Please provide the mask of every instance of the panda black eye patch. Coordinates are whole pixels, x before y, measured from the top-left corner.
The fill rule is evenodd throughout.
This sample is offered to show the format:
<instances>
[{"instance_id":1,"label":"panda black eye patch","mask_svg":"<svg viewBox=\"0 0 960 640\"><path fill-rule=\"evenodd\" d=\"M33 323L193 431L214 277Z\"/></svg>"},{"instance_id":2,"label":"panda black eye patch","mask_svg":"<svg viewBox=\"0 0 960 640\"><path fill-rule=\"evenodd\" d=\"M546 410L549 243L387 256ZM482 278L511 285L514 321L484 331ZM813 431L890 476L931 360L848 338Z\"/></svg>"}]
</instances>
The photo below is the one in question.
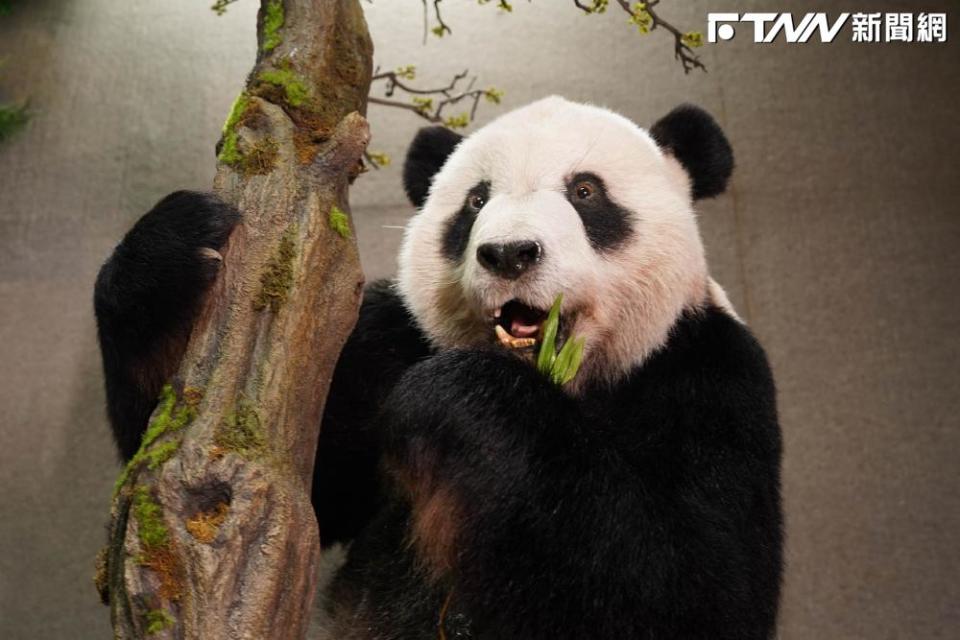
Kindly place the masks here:
<instances>
[{"instance_id":1,"label":"panda black eye patch","mask_svg":"<svg viewBox=\"0 0 960 640\"><path fill-rule=\"evenodd\" d=\"M566 184L566 196L579 215L584 225L589 242L596 251L607 251L615 249L630 238L634 232L630 221L631 213L611 199L601 178L595 174L588 172L580 172L569 178Z\"/></svg>"},{"instance_id":2,"label":"panda black eye patch","mask_svg":"<svg viewBox=\"0 0 960 640\"><path fill-rule=\"evenodd\" d=\"M478 183L469 190L460 209L447 221L443 236L441 252L444 257L452 262L460 262L468 244L471 230L480 208L489 200L490 192L490 184L487 180Z\"/></svg>"}]
</instances>

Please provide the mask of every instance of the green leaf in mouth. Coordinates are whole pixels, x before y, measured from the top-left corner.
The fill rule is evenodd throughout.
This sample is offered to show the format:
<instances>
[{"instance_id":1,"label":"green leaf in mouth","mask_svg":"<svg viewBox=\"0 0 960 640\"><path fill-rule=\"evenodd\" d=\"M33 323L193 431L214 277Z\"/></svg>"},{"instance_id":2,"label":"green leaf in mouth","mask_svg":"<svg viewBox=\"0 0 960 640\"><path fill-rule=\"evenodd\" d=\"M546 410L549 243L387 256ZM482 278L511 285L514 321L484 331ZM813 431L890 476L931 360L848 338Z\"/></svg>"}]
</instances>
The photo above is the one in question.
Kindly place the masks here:
<instances>
[{"instance_id":1,"label":"green leaf in mouth","mask_svg":"<svg viewBox=\"0 0 960 640\"><path fill-rule=\"evenodd\" d=\"M556 298L543 325L543 336L537 360L537 367L540 372L547 376L557 384L563 385L571 381L576 375L582 362L585 339L569 336L558 354L556 350L556 339L559 326L560 312L563 297L561 292Z\"/></svg>"}]
</instances>

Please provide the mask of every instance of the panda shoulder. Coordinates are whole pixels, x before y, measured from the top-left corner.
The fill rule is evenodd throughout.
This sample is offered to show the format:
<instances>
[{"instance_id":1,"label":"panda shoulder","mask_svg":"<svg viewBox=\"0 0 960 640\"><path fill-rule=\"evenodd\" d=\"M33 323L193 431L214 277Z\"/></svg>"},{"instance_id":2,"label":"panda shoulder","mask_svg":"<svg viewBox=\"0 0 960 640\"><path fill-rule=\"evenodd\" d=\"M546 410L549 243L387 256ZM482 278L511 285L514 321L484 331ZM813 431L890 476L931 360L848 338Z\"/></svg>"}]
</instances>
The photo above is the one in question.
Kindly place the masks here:
<instances>
[{"instance_id":1,"label":"panda shoulder","mask_svg":"<svg viewBox=\"0 0 960 640\"><path fill-rule=\"evenodd\" d=\"M414 357L420 357L428 352L428 341L397 290L395 281L388 279L381 279L373 282L365 287L357 322L347 347L362 345L371 346L375 348L384 347L387 351Z\"/></svg>"},{"instance_id":2,"label":"panda shoulder","mask_svg":"<svg viewBox=\"0 0 960 640\"><path fill-rule=\"evenodd\" d=\"M363 296L362 308L374 312L389 312L404 309L403 301L399 293L396 288L396 284L394 280L386 278L382 278L374 281L366 285L364 289Z\"/></svg>"},{"instance_id":3,"label":"panda shoulder","mask_svg":"<svg viewBox=\"0 0 960 640\"><path fill-rule=\"evenodd\" d=\"M749 327L726 306L709 302L701 308L685 312L675 325L665 346L654 358L662 368L675 372L685 378L692 375L725 396L746 390L751 393L773 394L773 379L766 353Z\"/></svg>"},{"instance_id":4,"label":"panda shoulder","mask_svg":"<svg viewBox=\"0 0 960 640\"><path fill-rule=\"evenodd\" d=\"M636 396L670 398L669 406L683 413L693 433L713 437L722 434L726 443L738 442L765 455L776 456L779 446L779 431L776 404L776 388L766 354L748 326L730 314L728 310L709 303L703 307L687 311L677 323L663 349L653 356L634 381Z\"/></svg>"},{"instance_id":5,"label":"panda shoulder","mask_svg":"<svg viewBox=\"0 0 960 640\"><path fill-rule=\"evenodd\" d=\"M727 306L716 304L712 304L704 310L704 344L710 352L723 357L730 365L765 370L769 368L765 351L748 325Z\"/></svg>"}]
</instances>

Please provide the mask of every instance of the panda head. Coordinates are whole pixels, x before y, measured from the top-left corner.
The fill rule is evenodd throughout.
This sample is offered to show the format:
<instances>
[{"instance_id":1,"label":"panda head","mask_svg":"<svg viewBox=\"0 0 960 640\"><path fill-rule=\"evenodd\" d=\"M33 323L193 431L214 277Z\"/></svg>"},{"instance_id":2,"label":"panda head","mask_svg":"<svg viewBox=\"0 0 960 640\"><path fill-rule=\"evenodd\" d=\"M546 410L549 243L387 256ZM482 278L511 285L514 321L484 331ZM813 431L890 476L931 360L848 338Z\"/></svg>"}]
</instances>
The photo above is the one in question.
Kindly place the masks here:
<instances>
[{"instance_id":1,"label":"panda head","mask_svg":"<svg viewBox=\"0 0 960 640\"><path fill-rule=\"evenodd\" d=\"M412 144L403 170L406 192L419 211L407 225L399 261L398 286L406 305L436 348L467 348L497 343L495 324L517 337L536 336L556 295L563 293L559 341L575 336L585 338L584 362L572 386L576 389L588 380L613 381L644 360L666 341L670 329L684 311L704 306L710 282L692 203L697 199L717 195L725 189L733 164L731 148L713 118L694 106L680 106L646 131L627 119L605 109L550 97L506 114L466 138L438 126L421 130Z\"/></svg>"}]
</instances>

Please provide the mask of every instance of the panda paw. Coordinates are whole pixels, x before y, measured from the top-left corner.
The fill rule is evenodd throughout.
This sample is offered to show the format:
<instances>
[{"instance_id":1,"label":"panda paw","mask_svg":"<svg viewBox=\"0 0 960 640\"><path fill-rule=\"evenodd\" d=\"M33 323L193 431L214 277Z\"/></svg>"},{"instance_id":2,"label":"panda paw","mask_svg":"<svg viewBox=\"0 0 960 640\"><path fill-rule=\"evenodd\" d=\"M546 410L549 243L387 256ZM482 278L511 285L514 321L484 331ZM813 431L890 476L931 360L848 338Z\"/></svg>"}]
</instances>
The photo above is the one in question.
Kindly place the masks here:
<instances>
[{"instance_id":1,"label":"panda paw","mask_svg":"<svg viewBox=\"0 0 960 640\"><path fill-rule=\"evenodd\" d=\"M464 480L473 479L488 487L512 482L505 470L521 472L526 463L532 461L531 452L540 452L562 443L567 438L578 411L575 401L527 363L500 349L443 352L416 365L407 372L384 404L385 448L395 465L415 477L458 477Z\"/></svg>"},{"instance_id":2,"label":"panda paw","mask_svg":"<svg viewBox=\"0 0 960 640\"><path fill-rule=\"evenodd\" d=\"M222 258L219 251L240 219L239 212L212 194L187 191L177 191L165 197L138 221L124 239L121 246L126 257L137 257L149 262L151 266L165 270L182 261L185 268L199 267L201 271L208 272L212 266L213 274L217 272Z\"/></svg>"},{"instance_id":3,"label":"panda paw","mask_svg":"<svg viewBox=\"0 0 960 640\"><path fill-rule=\"evenodd\" d=\"M95 300L98 318L102 321L145 322L159 330L169 323L188 321L194 309L220 270L222 257L219 251L240 219L239 213L214 195L187 191L178 191L167 196L141 218L127 234L101 271L96 287Z\"/></svg>"},{"instance_id":4,"label":"panda paw","mask_svg":"<svg viewBox=\"0 0 960 640\"><path fill-rule=\"evenodd\" d=\"M408 534L420 562L437 577L457 568L463 550L478 543L475 534L485 526L470 524L511 522L519 508L527 509L539 493L540 482L552 482L550 472L573 442L570 426L577 410L571 398L527 363L500 349L443 352L410 368L383 406L385 468L410 509Z\"/></svg>"}]
</instances>

